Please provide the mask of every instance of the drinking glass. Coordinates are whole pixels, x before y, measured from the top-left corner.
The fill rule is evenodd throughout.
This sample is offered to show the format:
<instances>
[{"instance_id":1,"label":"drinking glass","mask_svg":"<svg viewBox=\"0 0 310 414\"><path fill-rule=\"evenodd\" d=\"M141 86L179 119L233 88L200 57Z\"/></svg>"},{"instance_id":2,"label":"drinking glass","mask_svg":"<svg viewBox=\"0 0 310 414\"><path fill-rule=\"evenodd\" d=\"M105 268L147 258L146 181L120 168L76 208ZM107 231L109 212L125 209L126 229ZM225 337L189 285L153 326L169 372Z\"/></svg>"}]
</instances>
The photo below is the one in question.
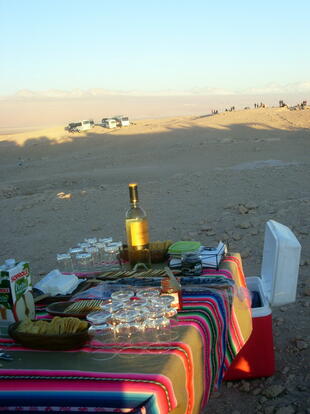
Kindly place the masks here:
<instances>
[{"instance_id":1,"label":"drinking glass","mask_svg":"<svg viewBox=\"0 0 310 414\"><path fill-rule=\"evenodd\" d=\"M113 238L112 240L112 237L107 237L109 238L100 238L99 237L98 242L103 243L106 245L107 245L112 242Z\"/></svg>"},{"instance_id":2,"label":"drinking glass","mask_svg":"<svg viewBox=\"0 0 310 414\"><path fill-rule=\"evenodd\" d=\"M128 359L136 358L138 354L131 352L133 351L132 347L135 342L137 338L136 334L138 330L137 331L137 326L139 319L139 314L136 310L132 309L121 309L115 313L114 318L116 322L115 328L116 338L117 342L122 345L119 351L119 356L122 358L130 358Z\"/></svg>"},{"instance_id":3,"label":"drinking glass","mask_svg":"<svg viewBox=\"0 0 310 414\"><path fill-rule=\"evenodd\" d=\"M119 246L117 245L111 245L111 242L108 246L107 244L105 248L104 265L103 263L105 269L110 270L119 270L121 267Z\"/></svg>"},{"instance_id":4,"label":"drinking glass","mask_svg":"<svg viewBox=\"0 0 310 414\"><path fill-rule=\"evenodd\" d=\"M71 257L73 270L74 272L78 272L79 270L77 266L76 255L84 252L83 248L79 247L69 248L69 253Z\"/></svg>"},{"instance_id":5,"label":"drinking glass","mask_svg":"<svg viewBox=\"0 0 310 414\"><path fill-rule=\"evenodd\" d=\"M90 253L80 253L75 256L76 266L79 272L84 273L89 273L92 267L92 258Z\"/></svg>"},{"instance_id":6,"label":"drinking glass","mask_svg":"<svg viewBox=\"0 0 310 414\"><path fill-rule=\"evenodd\" d=\"M97 238L95 237L91 237L89 238L85 238L84 240L85 242L90 244L91 245L95 244L97 242Z\"/></svg>"},{"instance_id":7,"label":"drinking glass","mask_svg":"<svg viewBox=\"0 0 310 414\"><path fill-rule=\"evenodd\" d=\"M148 301L149 302L156 300L158 297L159 299L160 291L160 290L156 288L141 288L136 290L136 297L138 297L140 299L144 299Z\"/></svg>"},{"instance_id":8,"label":"drinking glass","mask_svg":"<svg viewBox=\"0 0 310 414\"><path fill-rule=\"evenodd\" d=\"M95 245L90 246L92 247L88 247L84 250L86 250L86 252L91 254L91 258L93 270L94 270L98 267L100 263L100 259L99 250Z\"/></svg>"},{"instance_id":9,"label":"drinking glass","mask_svg":"<svg viewBox=\"0 0 310 414\"><path fill-rule=\"evenodd\" d=\"M102 267L102 262L104 261L105 255L105 245L106 247L105 243L101 242L97 242L94 246L98 249L99 257L99 261Z\"/></svg>"},{"instance_id":10,"label":"drinking glass","mask_svg":"<svg viewBox=\"0 0 310 414\"><path fill-rule=\"evenodd\" d=\"M82 243L78 243L78 246L84 250L89 247L91 246L91 244L86 242L80 242Z\"/></svg>"},{"instance_id":11,"label":"drinking glass","mask_svg":"<svg viewBox=\"0 0 310 414\"><path fill-rule=\"evenodd\" d=\"M57 254L57 261L59 270L63 273L71 273L73 270L71 255L66 253L67 254Z\"/></svg>"},{"instance_id":12,"label":"drinking glass","mask_svg":"<svg viewBox=\"0 0 310 414\"><path fill-rule=\"evenodd\" d=\"M124 302L128 300L134 296L134 291L126 289L122 289L124 290L119 290L112 292L111 296L112 302L117 302L121 303Z\"/></svg>"},{"instance_id":13,"label":"drinking glass","mask_svg":"<svg viewBox=\"0 0 310 414\"><path fill-rule=\"evenodd\" d=\"M89 335L93 337L96 340L104 344L110 344L114 342L113 326L108 323L111 315L110 312L100 311L96 311L88 314L85 318L92 324L88 330ZM108 352L103 348L97 347L99 348L92 351L92 359L99 361L108 360L114 358L116 355L115 351L113 352Z\"/></svg>"}]
</instances>

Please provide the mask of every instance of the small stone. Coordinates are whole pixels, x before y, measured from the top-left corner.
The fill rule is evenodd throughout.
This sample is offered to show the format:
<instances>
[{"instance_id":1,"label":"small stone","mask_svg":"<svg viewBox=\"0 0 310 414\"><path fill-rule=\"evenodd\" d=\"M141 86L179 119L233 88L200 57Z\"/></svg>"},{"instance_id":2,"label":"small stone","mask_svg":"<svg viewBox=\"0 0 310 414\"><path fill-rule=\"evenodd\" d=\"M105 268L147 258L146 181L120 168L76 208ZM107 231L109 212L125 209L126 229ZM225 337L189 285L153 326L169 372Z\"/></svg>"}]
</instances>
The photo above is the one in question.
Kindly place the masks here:
<instances>
[{"instance_id":1,"label":"small stone","mask_svg":"<svg viewBox=\"0 0 310 414\"><path fill-rule=\"evenodd\" d=\"M258 229L254 229L251 231L251 235L255 236L259 234L259 230Z\"/></svg>"},{"instance_id":2,"label":"small stone","mask_svg":"<svg viewBox=\"0 0 310 414\"><path fill-rule=\"evenodd\" d=\"M243 205L239 205L238 210L240 214L248 214L249 210L250 209L248 209Z\"/></svg>"},{"instance_id":3,"label":"small stone","mask_svg":"<svg viewBox=\"0 0 310 414\"><path fill-rule=\"evenodd\" d=\"M250 386L249 382L244 381L243 380L239 389L241 391L245 392L249 392L250 390Z\"/></svg>"},{"instance_id":4,"label":"small stone","mask_svg":"<svg viewBox=\"0 0 310 414\"><path fill-rule=\"evenodd\" d=\"M307 283L303 290L303 295L306 296L310 296L310 283Z\"/></svg>"},{"instance_id":5,"label":"small stone","mask_svg":"<svg viewBox=\"0 0 310 414\"><path fill-rule=\"evenodd\" d=\"M201 227L200 231L206 232L212 230L212 226L206 224L202 226Z\"/></svg>"},{"instance_id":6,"label":"small stone","mask_svg":"<svg viewBox=\"0 0 310 414\"><path fill-rule=\"evenodd\" d=\"M250 210L253 210L258 208L258 205L255 203L253 202L249 202L245 204L245 207Z\"/></svg>"},{"instance_id":7,"label":"small stone","mask_svg":"<svg viewBox=\"0 0 310 414\"><path fill-rule=\"evenodd\" d=\"M255 388L252 392L252 394L256 396L260 394L261 394L262 390L261 388Z\"/></svg>"},{"instance_id":8,"label":"small stone","mask_svg":"<svg viewBox=\"0 0 310 414\"><path fill-rule=\"evenodd\" d=\"M290 370L288 366L287 366L283 368L282 372L285 376L289 371Z\"/></svg>"},{"instance_id":9,"label":"small stone","mask_svg":"<svg viewBox=\"0 0 310 414\"><path fill-rule=\"evenodd\" d=\"M233 233L233 234L232 236L233 240L237 241L241 240L242 237L241 236L239 233Z\"/></svg>"},{"instance_id":10,"label":"small stone","mask_svg":"<svg viewBox=\"0 0 310 414\"><path fill-rule=\"evenodd\" d=\"M273 406L266 406L268 407L264 407L264 414L273 414L275 409L275 407Z\"/></svg>"},{"instance_id":11,"label":"small stone","mask_svg":"<svg viewBox=\"0 0 310 414\"><path fill-rule=\"evenodd\" d=\"M214 236L216 233L212 230L208 230L210 231L207 231L206 235L207 233L207 236Z\"/></svg>"},{"instance_id":12,"label":"small stone","mask_svg":"<svg viewBox=\"0 0 310 414\"><path fill-rule=\"evenodd\" d=\"M212 395L213 398L217 399L221 397L221 393L219 392L213 392Z\"/></svg>"},{"instance_id":13,"label":"small stone","mask_svg":"<svg viewBox=\"0 0 310 414\"><path fill-rule=\"evenodd\" d=\"M250 256L251 254L251 249L247 248L245 249L240 253L241 257L242 258L246 258Z\"/></svg>"},{"instance_id":14,"label":"small stone","mask_svg":"<svg viewBox=\"0 0 310 414\"><path fill-rule=\"evenodd\" d=\"M296 346L298 349L299 350L304 350L308 348L308 344L305 341L301 340L297 340L296 342Z\"/></svg>"},{"instance_id":15,"label":"small stone","mask_svg":"<svg viewBox=\"0 0 310 414\"><path fill-rule=\"evenodd\" d=\"M298 391L305 392L309 391L308 390L307 386L303 385L304 384L301 384L297 385L297 387Z\"/></svg>"},{"instance_id":16,"label":"small stone","mask_svg":"<svg viewBox=\"0 0 310 414\"><path fill-rule=\"evenodd\" d=\"M278 318L276 318L275 321L276 325L282 325L284 321L284 319L280 317Z\"/></svg>"},{"instance_id":17,"label":"small stone","mask_svg":"<svg viewBox=\"0 0 310 414\"><path fill-rule=\"evenodd\" d=\"M289 406L281 407L277 409L276 408L275 414L294 414L296 411L294 406L290 405Z\"/></svg>"},{"instance_id":18,"label":"small stone","mask_svg":"<svg viewBox=\"0 0 310 414\"><path fill-rule=\"evenodd\" d=\"M238 225L239 228L242 229L247 229L251 227L251 225L249 221L243 221L245 222L240 222Z\"/></svg>"},{"instance_id":19,"label":"small stone","mask_svg":"<svg viewBox=\"0 0 310 414\"><path fill-rule=\"evenodd\" d=\"M272 385L263 390L262 394L269 399L277 397L285 391L285 387L279 384L274 384L276 385Z\"/></svg>"},{"instance_id":20,"label":"small stone","mask_svg":"<svg viewBox=\"0 0 310 414\"><path fill-rule=\"evenodd\" d=\"M300 266L308 266L309 264L309 260L303 260L300 262Z\"/></svg>"},{"instance_id":21,"label":"small stone","mask_svg":"<svg viewBox=\"0 0 310 414\"><path fill-rule=\"evenodd\" d=\"M287 307L283 306L281 308L280 306L280 311L283 312L287 312Z\"/></svg>"}]
</instances>

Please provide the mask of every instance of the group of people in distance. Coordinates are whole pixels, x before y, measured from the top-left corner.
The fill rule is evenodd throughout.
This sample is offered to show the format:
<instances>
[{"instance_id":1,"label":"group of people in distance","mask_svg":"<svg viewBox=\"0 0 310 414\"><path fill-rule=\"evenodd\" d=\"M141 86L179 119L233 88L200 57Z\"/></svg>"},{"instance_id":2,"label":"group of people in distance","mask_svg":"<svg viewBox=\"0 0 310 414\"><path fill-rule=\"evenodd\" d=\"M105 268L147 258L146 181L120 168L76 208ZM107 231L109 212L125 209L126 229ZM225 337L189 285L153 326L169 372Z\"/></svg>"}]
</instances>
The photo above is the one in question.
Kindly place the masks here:
<instances>
[{"instance_id":1,"label":"group of people in distance","mask_svg":"<svg viewBox=\"0 0 310 414\"><path fill-rule=\"evenodd\" d=\"M301 103L289 108L290 109L305 109L305 108L307 105L307 101L305 100L304 99ZM254 103L254 108L266 108L267 106L265 103L261 102L259 103ZM280 100L279 102L279 106L280 108L287 107L288 109L288 105L282 100ZM230 112L235 111L235 106L231 106L230 108L226 108L225 111L226 112ZM211 110L211 115L215 115L219 113L219 111L214 109ZM250 109L249 105L243 108L246 110Z\"/></svg>"},{"instance_id":2,"label":"group of people in distance","mask_svg":"<svg viewBox=\"0 0 310 414\"><path fill-rule=\"evenodd\" d=\"M260 104L256 103L254 103L254 108L264 108L267 106L265 104L261 102Z\"/></svg>"}]
</instances>

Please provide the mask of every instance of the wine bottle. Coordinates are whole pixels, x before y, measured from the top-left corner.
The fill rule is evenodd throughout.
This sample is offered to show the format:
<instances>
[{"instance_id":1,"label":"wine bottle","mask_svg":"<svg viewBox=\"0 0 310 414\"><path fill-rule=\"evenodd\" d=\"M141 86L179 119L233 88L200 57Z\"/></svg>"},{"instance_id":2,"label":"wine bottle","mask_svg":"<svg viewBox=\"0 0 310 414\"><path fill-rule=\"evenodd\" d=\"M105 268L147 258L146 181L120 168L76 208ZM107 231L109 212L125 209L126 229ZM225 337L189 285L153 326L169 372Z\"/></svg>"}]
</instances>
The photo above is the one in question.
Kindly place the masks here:
<instances>
[{"instance_id":1,"label":"wine bottle","mask_svg":"<svg viewBox=\"0 0 310 414\"><path fill-rule=\"evenodd\" d=\"M128 249L128 256L130 264L133 267L138 264L143 264L148 267L151 265L149 243L148 220L145 211L139 206L138 187L137 183L130 183L129 186L130 206L126 213L126 229Z\"/></svg>"}]
</instances>

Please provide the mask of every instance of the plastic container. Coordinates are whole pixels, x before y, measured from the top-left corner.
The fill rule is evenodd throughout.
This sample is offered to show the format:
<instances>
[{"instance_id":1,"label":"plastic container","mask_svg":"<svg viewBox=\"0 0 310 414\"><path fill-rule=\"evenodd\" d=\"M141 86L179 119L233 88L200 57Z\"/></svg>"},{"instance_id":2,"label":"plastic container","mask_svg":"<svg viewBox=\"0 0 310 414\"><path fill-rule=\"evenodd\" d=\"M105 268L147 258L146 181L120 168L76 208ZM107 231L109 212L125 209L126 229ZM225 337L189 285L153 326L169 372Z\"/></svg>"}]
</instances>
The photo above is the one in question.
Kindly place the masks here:
<instances>
[{"instance_id":1,"label":"plastic container","mask_svg":"<svg viewBox=\"0 0 310 414\"><path fill-rule=\"evenodd\" d=\"M272 323L272 311L271 306L280 306L294 302L296 298L296 294L300 260L301 246L294 234L289 228L273 220L269 220L266 224L261 272L261 277L250 277L246 278L247 287L258 300L258 304L252 308L252 315L253 329L250 338L234 360L226 374L224 380L233 380L260 377L265 377L273 375L275 368L274 346L273 342Z\"/></svg>"}]
</instances>

